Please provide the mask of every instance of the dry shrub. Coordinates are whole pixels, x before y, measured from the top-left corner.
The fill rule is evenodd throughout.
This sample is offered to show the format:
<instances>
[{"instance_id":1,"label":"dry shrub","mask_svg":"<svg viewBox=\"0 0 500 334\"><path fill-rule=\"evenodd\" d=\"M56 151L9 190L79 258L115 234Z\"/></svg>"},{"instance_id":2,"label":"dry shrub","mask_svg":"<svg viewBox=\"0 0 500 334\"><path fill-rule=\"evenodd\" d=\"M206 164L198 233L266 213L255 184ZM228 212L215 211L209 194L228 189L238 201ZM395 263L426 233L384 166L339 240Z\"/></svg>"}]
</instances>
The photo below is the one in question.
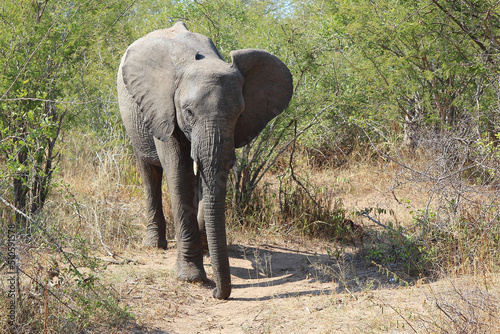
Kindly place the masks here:
<instances>
[{"instance_id":1,"label":"dry shrub","mask_svg":"<svg viewBox=\"0 0 500 334\"><path fill-rule=\"evenodd\" d=\"M305 156L307 160L309 166L316 169L329 168L334 168L339 167L345 164L348 160L349 156L354 149L354 145L346 146L347 147L333 146L328 143L323 143L317 147L310 147L304 146L300 149L302 150L301 154Z\"/></svg>"},{"instance_id":2,"label":"dry shrub","mask_svg":"<svg viewBox=\"0 0 500 334\"><path fill-rule=\"evenodd\" d=\"M406 269L415 264L409 274L420 275L431 280L455 277L466 282L460 286L451 284L453 288L445 292L441 289L434 289L427 300L432 307L431 315L427 317L419 316L403 320L412 322L413 328L421 328L418 332L435 333L493 333L500 332L499 292L497 274L500 263L500 170L499 149L480 138L480 132L466 120L451 130L420 129L418 148L390 144L389 150L380 148L380 143L373 143L372 147L383 158L394 166L388 189L398 203L399 208L404 207L411 218L393 225L383 221L390 229L378 227L365 240L364 250L370 259L376 259L383 269L398 272L401 268Z\"/></svg>"},{"instance_id":3,"label":"dry shrub","mask_svg":"<svg viewBox=\"0 0 500 334\"><path fill-rule=\"evenodd\" d=\"M257 187L249 196L249 200L242 205L236 205L232 202L228 201L228 214L230 227L241 227L248 231L272 231L284 235L295 235L325 238L329 240L339 240L343 242L353 242L361 238L363 234L361 227L349 219L337 192L331 187L313 183L307 175L302 181L287 168L283 173L277 175L278 184L269 182Z\"/></svg>"},{"instance_id":4,"label":"dry shrub","mask_svg":"<svg viewBox=\"0 0 500 334\"><path fill-rule=\"evenodd\" d=\"M337 198L337 192L329 186L320 186L313 184L307 179L302 182L293 174L285 174L280 178L279 197L279 203L280 213L279 217L283 224L291 226L302 235L338 240L345 242L352 242L361 237L362 233L361 227L355 224L350 220L346 218L346 212L343 206L341 198Z\"/></svg>"},{"instance_id":5,"label":"dry shrub","mask_svg":"<svg viewBox=\"0 0 500 334\"><path fill-rule=\"evenodd\" d=\"M439 274L445 273L472 274L487 272L493 269L497 269L500 262L500 254L499 250L500 244L500 228L498 218L498 212L491 217L485 216L481 211L485 208L479 204L473 204L469 206L462 206L460 209L461 213L453 220L443 222L442 217L436 216L428 223L427 241L429 248L428 253L432 260Z\"/></svg>"},{"instance_id":6,"label":"dry shrub","mask_svg":"<svg viewBox=\"0 0 500 334\"><path fill-rule=\"evenodd\" d=\"M106 331L124 325L132 316L119 304L117 291L102 283L106 263L91 255L93 247L87 240L79 237L65 235L52 226L46 226L38 229L33 226L29 239L19 234L15 244L15 271L5 266L2 270L1 275L15 280L15 294L8 294L13 292L7 279L1 279L0 309L7 309L13 304L15 320L2 316L0 320L0 328L2 332L15 333L74 333L86 330ZM7 311L1 313L7 316Z\"/></svg>"},{"instance_id":7,"label":"dry shrub","mask_svg":"<svg viewBox=\"0 0 500 334\"><path fill-rule=\"evenodd\" d=\"M116 261L125 261L119 255L120 251L138 244L142 230L142 199L133 199L142 195L142 186L138 185L138 175L129 149L116 138L100 141L94 137L74 133L64 144L60 173L49 201L41 212L31 220L29 234L16 234L17 273L16 322L14 328L1 318L0 328L15 333L35 332L72 333L88 330L106 331L124 324L131 317L119 304L116 291L103 282L106 263L99 259L102 254L115 256ZM5 308L11 301L3 285L0 300L0 308ZM7 219L2 219L2 232L7 228ZM2 239L0 245L7 244Z\"/></svg>"},{"instance_id":8,"label":"dry shrub","mask_svg":"<svg viewBox=\"0 0 500 334\"><path fill-rule=\"evenodd\" d=\"M92 136L79 134L73 136L71 140L66 142L65 155L62 164L62 171L60 187L49 205L52 220L60 222L59 229L69 234L79 234L108 253L138 246L142 237L145 222L144 213L142 180L136 166L135 158L127 141L122 138L108 138L104 141ZM166 214L170 213L168 195L165 194L164 205ZM86 142L85 146L81 146L81 142ZM82 136L75 140L76 136Z\"/></svg>"},{"instance_id":9,"label":"dry shrub","mask_svg":"<svg viewBox=\"0 0 500 334\"><path fill-rule=\"evenodd\" d=\"M432 289L430 293L427 297L430 307L430 315L420 317L420 324L425 328L427 333L498 333L500 330L500 311L499 307L500 303L498 285L498 280L492 279L491 275L485 275L480 277L476 276L470 277L463 279L449 279L448 282L451 287L438 290Z\"/></svg>"},{"instance_id":10,"label":"dry shrub","mask_svg":"<svg viewBox=\"0 0 500 334\"><path fill-rule=\"evenodd\" d=\"M327 115L324 121L320 123L305 134L305 138L301 138L297 147L298 155L303 157L306 161L309 167L316 169L337 168L344 165L353 159L352 154L360 150L360 147L364 146L363 139L363 131L358 127L348 122L334 112Z\"/></svg>"},{"instance_id":11,"label":"dry shrub","mask_svg":"<svg viewBox=\"0 0 500 334\"><path fill-rule=\"evenodd\" d=\"M423 243L422 249L433 267L432 269L439 274L451 272L472 272L500 264L500 258L498 250L500 232L498 225L500 218L500 188L496 185L500 182L499 155L482 142L479 132L474 129L469 119L464 119L451 130L420 128L418 148L414 150L393 146L390 154L382 153L386 158L396 163L400 167L395 170L391 191L398 200L407 207L413 218L405 228ZM409 188L426 197L414 198L407 192Z\"/></svg>"}]
</instances>

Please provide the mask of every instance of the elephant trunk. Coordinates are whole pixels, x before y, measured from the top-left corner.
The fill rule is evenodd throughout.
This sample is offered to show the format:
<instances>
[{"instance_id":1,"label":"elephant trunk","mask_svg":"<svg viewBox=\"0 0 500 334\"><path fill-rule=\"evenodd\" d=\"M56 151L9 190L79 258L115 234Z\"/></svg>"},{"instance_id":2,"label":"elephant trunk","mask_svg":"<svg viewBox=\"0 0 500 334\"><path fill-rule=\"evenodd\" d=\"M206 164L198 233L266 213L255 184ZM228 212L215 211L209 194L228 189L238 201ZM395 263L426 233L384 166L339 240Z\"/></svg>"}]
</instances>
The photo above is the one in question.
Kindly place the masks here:
<instances>
[{"instance_id":1,"label":"elephant trunk","mask_svg":"<svg viewBox=\"0 0 500 334\"><path fill-rule=\"evenodd\" d=\"M200 175L202 184L204 217L208 246L216 283L216 288L214 291L214 297L218 299L227 299L231 292L231 283L226 234L225 221L225 203L227 179L234 155L234 141L232 135L224 135L216 128L205 136L206 140L199 145L194 157L198 162L200 169Z\"/></svg>"},{"instance_id":2,"label":"elephant trunk","mask_svg":"<svg viewBox=\"0 0 500 334\"><path fill-rule=\"evenodd\" d=\"M228 256L225 223L225 214L224 199L226 197L219 194L204 194L204 209L207 238L210 256L216 283L216 288L214 291L214 297L218 299L227 299L231 292L231 284L229 262ZM224 198L221 200L220 197Z\"/></svg>"}]
</instances>

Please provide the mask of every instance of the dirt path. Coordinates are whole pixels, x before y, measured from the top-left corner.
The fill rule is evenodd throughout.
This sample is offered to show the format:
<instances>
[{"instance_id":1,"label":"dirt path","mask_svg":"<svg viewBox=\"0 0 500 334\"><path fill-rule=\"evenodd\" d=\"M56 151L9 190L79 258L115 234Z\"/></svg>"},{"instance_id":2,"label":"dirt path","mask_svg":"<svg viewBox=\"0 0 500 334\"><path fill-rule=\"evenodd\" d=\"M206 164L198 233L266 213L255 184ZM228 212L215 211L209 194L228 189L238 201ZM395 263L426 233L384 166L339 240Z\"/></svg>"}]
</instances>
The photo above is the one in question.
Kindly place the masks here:
<instances>
[{"instance_id":1,"label":"dirt path","mask_svg":"<svg viewBox=\"0 0 500 334\"><path fill-rule=\"evenodd\" d=\"M276 244L259 243L255 244L237 244L230 245L230 259L233 289L230 300L224 301L215 300L210 296L213 286L183 283L176 280L171 269L174 265L176 253L175 249L164 251L139 251L132 255L139 263L110 267L112 280L123 301L137 317L136 324L130 325L129 333L387 333L418 333L437 321L435 304L437 287L443 283L421 284L417 282L410 287L405 287L395 281L393 277L379 272L377 268L367 264L349 250L338 252L327 251L329 245L284 243ZM209 259L205 259L207 273L210 278L212 273ZM451 285L443 289L439 287L440 294L451 289Z\"/></svg>"}]
</instances>

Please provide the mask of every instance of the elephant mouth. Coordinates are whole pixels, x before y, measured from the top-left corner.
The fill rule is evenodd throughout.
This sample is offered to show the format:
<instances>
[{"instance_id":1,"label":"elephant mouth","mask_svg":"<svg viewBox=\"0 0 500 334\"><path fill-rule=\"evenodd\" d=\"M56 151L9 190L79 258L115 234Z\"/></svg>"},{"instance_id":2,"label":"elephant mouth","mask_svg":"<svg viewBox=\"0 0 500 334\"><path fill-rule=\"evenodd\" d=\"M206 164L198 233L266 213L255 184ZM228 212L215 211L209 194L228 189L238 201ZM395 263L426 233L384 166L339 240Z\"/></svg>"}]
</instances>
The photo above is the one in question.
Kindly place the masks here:
<instances>
[{"instance_id":1,"label":"elephant mouth","mask_svg":"<svg viewBox=\"0 0 500 334\"><path fill-rule=\"evenodd\" d=\"M192 158L193 162L193 172L195 176L198 176L200 169L197 160ZM236 161L236 155L234 151L228 165L228 170L230 170L234 165Z\"/></svg>"}]
</instances>

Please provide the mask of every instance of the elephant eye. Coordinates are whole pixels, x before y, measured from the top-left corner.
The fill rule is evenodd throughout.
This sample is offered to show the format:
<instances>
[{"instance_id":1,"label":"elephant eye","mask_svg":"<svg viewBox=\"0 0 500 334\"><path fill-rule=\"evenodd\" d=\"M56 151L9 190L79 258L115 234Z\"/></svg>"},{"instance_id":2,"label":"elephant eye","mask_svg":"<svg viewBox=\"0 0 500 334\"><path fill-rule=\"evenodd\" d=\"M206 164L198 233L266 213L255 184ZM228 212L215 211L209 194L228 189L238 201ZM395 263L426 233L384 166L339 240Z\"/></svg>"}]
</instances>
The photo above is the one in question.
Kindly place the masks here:
<instances>
[{"instance_id":1,"label":"elephant eye","mask_svg":"<svg viewBox=\"0 0 500 334\"><path fill-rule=\"evenodd\" d=\"M185 112L191 119L194 115L194 114L192 110L188 108L186 110L185 108Z\"/></svg>"}]
</instances>

